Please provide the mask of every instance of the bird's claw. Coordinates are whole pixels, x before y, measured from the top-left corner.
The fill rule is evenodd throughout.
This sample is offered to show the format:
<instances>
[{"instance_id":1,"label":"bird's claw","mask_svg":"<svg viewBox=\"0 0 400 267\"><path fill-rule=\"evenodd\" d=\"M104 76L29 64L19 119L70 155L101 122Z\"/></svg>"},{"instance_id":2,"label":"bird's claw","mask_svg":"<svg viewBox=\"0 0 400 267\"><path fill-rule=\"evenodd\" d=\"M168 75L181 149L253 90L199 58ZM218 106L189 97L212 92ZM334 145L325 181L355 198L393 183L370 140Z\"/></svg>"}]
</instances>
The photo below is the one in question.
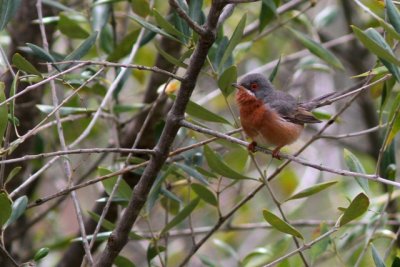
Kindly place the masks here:
<instances>
[{"instance_id":1,"label":"bird's claw","mask_svg":"<svg viewBox=\"0 0 400 267\"><path fill-rule=\"evenodd\" d=\"M258 144L254 141L253 141L247 146L249 147L247 147L250 152L255 153L256 151L256 149L255 149L257 145Z\"/></svg>"},{"instance_id":2,"label":"bird's claw","mask_svg":"<svg viewBox=\"0 0 400 267\"><path fill-rule=\"evenodd\" d=\"M272 152L272 157L277 159L280 160L281 160L281 158L279 154L280 152L280 148L278 147L279 148L275 148Z\"/></svg>"}]
</instances>

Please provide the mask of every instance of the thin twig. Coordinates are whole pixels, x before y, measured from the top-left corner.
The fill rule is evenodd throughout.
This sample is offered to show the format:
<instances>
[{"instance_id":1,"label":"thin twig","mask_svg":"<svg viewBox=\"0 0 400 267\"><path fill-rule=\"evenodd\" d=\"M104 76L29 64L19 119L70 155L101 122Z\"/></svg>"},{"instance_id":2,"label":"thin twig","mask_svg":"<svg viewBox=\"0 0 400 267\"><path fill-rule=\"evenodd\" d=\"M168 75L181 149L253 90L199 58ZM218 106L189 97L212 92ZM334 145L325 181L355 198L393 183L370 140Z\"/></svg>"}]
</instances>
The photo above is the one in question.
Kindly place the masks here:
<instances>
[{"instance_id":1,"label":"thin twig","mask_svg":"<svg viewBox=\"0 0 400 267\"><path fill-rule=\"evenodd\" d=\"M89 260L90 265L93 265L93 259L87 238L81 210L78 199L77 200L76 192L71 192L71 198L73 202L78 223L82 237L83 245L85 253ZM41 0L37 0L36 6L38 14L39 24L43 45L46 52L49 52L49 46L47 40L44 23L43 24L42 5ZM63 150L67 150L67 146L65 140L63 128L60 119L60 114L58 108L55 112L55 116L57 121L57 131L60 143ZM64 171L67 177L68 181L68 186L71 185L72 180L72 176L71 165L68 156L63 159L64 167ZM54 79L50 81L51 88L53 105L56 107L59 103L55 82ZM51 72L52 70L52 66L48 65L48 71Z\"/></svg>"},{"instance_id":2,"label":"thin twig","mask_svg":"<svg viewBox=\"0 0 400 267\"><path fill-rule=\"evenodd\" d=\"M270 267L274 266L278 263L298 253L299 252L309 249L315 244L324 239L328 237L340 229L337 227L333 227L332 229L315 239L305 244L301 247L279 258L264 266L265 267Z\"/></svg>"},{"instance_id":3,"label":"thin twig","mask_svg":"<svg viewBox=\"0 0 400 267\"><path fill-rule=\"evenodd\" d=\"M85 64L81 67L91 65L97 65L107 67L117 67L131 69L135 69L149 71L166 75L177 80L181 81L183 78L175 74L159 68L155 66L154 67L150 67L141 65L134 64L120 63L111 62L107 61L77 60L71 60L69 61L64 61L48 63L47 64L55 65L60 64L72 63L77 64L83 63Z\"/></svg>"}]
</instances>

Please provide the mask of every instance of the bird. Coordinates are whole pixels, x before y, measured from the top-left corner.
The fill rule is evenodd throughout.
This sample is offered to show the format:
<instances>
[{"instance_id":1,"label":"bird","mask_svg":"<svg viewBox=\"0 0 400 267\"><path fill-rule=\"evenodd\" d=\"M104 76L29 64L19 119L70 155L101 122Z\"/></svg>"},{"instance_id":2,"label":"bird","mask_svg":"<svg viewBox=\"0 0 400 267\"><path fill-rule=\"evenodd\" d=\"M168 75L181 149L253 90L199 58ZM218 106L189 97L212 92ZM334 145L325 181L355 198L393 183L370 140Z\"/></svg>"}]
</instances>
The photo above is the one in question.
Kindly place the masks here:
<instances>
[{"instance_id":1,"label":"bird","mask_svg":"<svg viewBox=\"0 0 400 267\"><path fill-rule=\"evenodd\" d=\"M353 89L330 93L305 102L301 102L291 95L282 91L276 90L269 80L260 73L253 73L245 75L238 83L231 84L238 89L235 96L239 109L241 125L246 135L253 140L248 146L248 150L254 153L255 147L259 144L266 146L274 145L275 147L272 152L272 157L280 159L279 153L281 148L294 142L298 139L306 124L315 123L321 123L322 121L315 117L311 111L316 108L322 106L327 105L350 94Z\"/></svg>"}]
</instances>

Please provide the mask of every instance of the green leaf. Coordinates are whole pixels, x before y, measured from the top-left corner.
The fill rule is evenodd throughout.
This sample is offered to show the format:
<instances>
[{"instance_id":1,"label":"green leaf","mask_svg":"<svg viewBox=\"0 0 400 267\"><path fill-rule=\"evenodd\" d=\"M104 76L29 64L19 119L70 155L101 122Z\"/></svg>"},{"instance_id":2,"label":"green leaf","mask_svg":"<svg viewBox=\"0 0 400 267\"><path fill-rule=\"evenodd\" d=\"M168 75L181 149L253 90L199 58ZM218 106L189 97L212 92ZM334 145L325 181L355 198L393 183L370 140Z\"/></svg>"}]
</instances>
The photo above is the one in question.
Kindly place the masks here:
<instances>
[{"instance_id":1,"label":"green leaf","mask_svg":"<svg viewBox=\"0 0 400 267\"><path fill-rule=\"evenodd\" d=\"M70 14L67 14L62 12L59 16L58 27L61 33L62 33L68 37L71 38L84 39L88 37L89 33L81 26L82 22L80 19L74 19L75 17Z\"/></svg>"},{"instance_id":2,"label":"green leaf","mask_svg":"<svg viewBox=\"0 0 400 267\"><path fill-rule=\"evenodd\" d=\"M274 68L268 78L268 80L272 83L274 80L277 74L280 64L281 60L281 56L280 56L277 63L274 67Z\"/></svg>"},{"instance_id":3,"label":"green leaf","mask_svg":"<svg viewBox=\"0 0 400 267\"><path fill-rule=\"evenodd\" d=\"M5 181L5 185L6 184L10 181L19 173L22 168L21 166L16 166L16 167L12 169L10 173L8 175Z\"/></svg>"},{"instance_id":4,"label":"green leaf","mask_svg":"<svg viewBox=\"0 0 400 267\"><path fill-rule=\"evenodd\" d=\"M376 267L386 267L386 266L383 260L380 256L374 245L371 242L371 250L373 259Z\"/></svg>"},{"instance_id":5,"label":"green leaf","mask_svg":"<svg viewBox=\"0 0 400 267\"><path fill-rule=\"evenodd\" d=\"M237 78L237 67L234 65L232 65L224 70L222 74L219 76L218 81L218 86L222 92L222 94L226 97L228 97L235 89L232 85L232 83L236 82Z\"/></svg>"},{"instance_id":6,"label":"green leaf","mask_svg":"<svg viewBox=\"0 0 400 267\"><path fill-rule=\"evenodd\" d=\"M19 122L17 118L15 116L15 106L16 98L15 98L9 103L9 107L10 113L9 111L10 118L14 126L14 127L19 126ZM9 96L12 97L16 94L18 85L20 72L18 71L15 76L9 93Z\"/></svg>"},{"instance_id":7,"label":"green leaf","mask_svg":"<svg viewBox=\"0 0 400 267\"><path fill-rule=\"evenodd\" d=\"M13 202L12 207L12 212L10 217L4 225L3 227L4 229L13 223L25 212L28 202L28 198L25 196L21 196Z\"/></svg>"},{"instance_id":8,"label":"green leaf","mask_svg":"<svg viewBox=\"0 0 400 267\"><path fill-rule=\"evenodd\" d=\"M140 16L143 17L145 17L150 14L150 5L148 0L131 0L131 7L133 11L134 12Z\"/></svg>"},{"instance_id":9,"label":"green leaf","mask_svg":"<svg viewBox=\"0 0 400 267\"><path fill-rule=\"evenodd\" d=\"M21 0L0 0L0 31L1 31L5 28L7 24L15 14L19 7L21 2Z\"/></svg>"},{"instance_id":10,"label":"green leaf","mask_svg":"<svg viewBox=\"0 0 400 267\"><path fill-rule=\"evenodd\" d=\"M151 261L154 258L160 253L163 253L161 252L165 251L165 247L161 246L154 247L153 243L150 243L148 248L146 257L147 255L148 266L152 266Z\"/></svg>"},{"instance_id":11,"label":"green leaf","mask_svg":"<svg viewBox=\"0 0 400 267\"><path fill-rule=\"evenodd\" d=\"M333 185L337 183L337 181L332 181L330 182L320 183L305 189L295 194L286 200L285 202L290 200L303 198L306 197L313 195L320 192Z\"/></svg>"},{"instance_id":12,"label":"green leaf","mask_svg":"<svg viewBox=\"0 0 400 267\"><path fill-rule=\"evenodd\" d=\"M392 263L391 267L400 267L400 258L396 256Z\"/></svg>"},{"instance_id":13,"label":"green leaf","mask_svg":"<svg viewBox=\"0 0 400 267\"><path fill-rule=\"evenodd\" d=\"M133 45L136 41L139 34L140 30L133 30L133 31L125 35L125 36L122 40L115 48L111 54L107 56L107 61L117 61L124 57L128 55L131 50Z\"/></svg>"},{"instance_id":14,"label":"green leaf","mask_svg":"<svg viewBox=\"0 0 400 267\"><path fill-rule=\"evenodd\" d=\"M259 17L259 22L260 20L259 27L259 32L261 32L265 27L267 25L271 22L278 17L277 10L277 3L275 3L280 1L268 0L262 0L261 9Z\"/></svg>"},{"instance_id":15,"label":"green leaf","mask_svg":"<svg viewBox=\"0 0 400 267\"><path fill-rule=\"evenodd\" d=\"M168 33L174 36L181 38L189 38L183 34L183 33L179 31L168 21L155 9L153 7L153 14L157 24L164 30Z\"/></svg>"},{"instance_id":16,"label":"green leaf","mask_svg":"<svg viewBox=\"0 0 400 267\"><path fill-rule=\"evenodd\" d=\"M115 259L113 263L116 267L135 267L136 265L127 258L120 255L118 255Z\"/></svg>"},{"instance_id":17,"label":"green leaf","mask_svg":"<svg viewBox=\"0 0 400 267\"><path fill-rule=\"evenodd\" d=\"M277 216L269 211L265 209L263 211L263 216L266 221L273 227L278 230L284 233L297 237L301 239L304 239L302 235L299 231L289 224L281 219Z\"/></svg>"},{"instance_id":18,"label":"green leaf","mask_svg":"<svg viewBox=\"0 0 400 267\"><path fill-rule=\"evenodd\" d=\"M95 109L90 109L78 107L64 107L66 106L59 108L59 112L61 116L64 116L76 114L90 114L96 111ZM54 106L48 105L41 105L39 104L35 106L43 113L46 114L53 112L54 108Z\"/></svg>"},{"instance_id":19,"label":"green leaf","mask_svg":"<svg viewBox=\"0 0 400 267\"><path fill-rule=\"evenodd\" d=\"M8 110L7 105L3 105L1 106L0 107L0 144L2 144L2 141L7 128L8 122ZM2 82L0 82L0 102L4 102L6 100L5 91L5 84Z\"/></svg>"},{"instance_id":20,"label":"green leaf","mask_svg":"<svg viewBox=\"0 0 400 267\"><path fill-rule=\"evenodd\" d=\"M159 34L176 41L183 44L180 40L176 38L172 35L161 29L150 23L138 16L134 14L132 14L128 16L128 17L135 21L143 27L148 30L157 34Z\"/></svg>"},{"instance_id":21,"label":"green leaf","mask_svg":"<svg viewBox=\"0 0 400 267\"><path fill-rule=\"evenodd\" d=\"M42 77L42 74L26 59L21 55L19 53L15 53L12 58L12 63L19 69L29 74L33 74Z\"/></svg>"},{"instance_id":22,"label":"green leaf","mask_svg":"<svg viewBox=\"0 0 400 267\"><path fill-rule=\"evenodd\" d=\"M125 180L121 179L120 183L113 197L117 197L128 200L131 198L132 194L132 190L126 182ZM118 176L115 176L108 179L103 180L102 183L104 187L107 194L110 195L115 184L117 180ZM108 169L102 167L98 167L98 172L100 176L108 175L108 174L112 173L112 171Z\"/></svg>"},{"instance_id":23,"label":"green leaf","mask_svg":"<svg viewBox=\"0 0 400 267\"><path fill-rule=\"evenodd\" d=\"M206 187L201 184L194 183L190 185L192 189L202 200L211 205L216 206L218 205L218 201L217 198L213 192Z\"/></svg>"},{"instance_id":24,"label":"green leaf","mask_svg":"<svg viewBox=\"0 0 400 267\"><path fill-rule=\"evenodd\" d=\"M50 250L49 248L45 247L41 248L35 253L35 254L33 258L34 261L37 262L41 260L42 259L47 256Z\"/></svg>"},{"instance_id":25,"label":"green leaf","mask_svg":"<svg viewBox=\"0 0 400 267\"><path fill-rule=\"evenodd\" d=\"M385 2L388 19L391 24L398 33L400 33L400 14L398 10L393 3L392 0L386 0Z\"/></svg>"},{"instance_id":26,"label":"green leaf","mask_svg":"<svg viewBox=\"0 0 400 267\"><path fill-rule=\"evenodd\" d=\"M173 164L181 169L189 175L197 180L202 183L206 185L208 185L209 184L206 178L200 173L195 169L185 164L179 163L177 162Z\"/></svg>"},{"instance_id":27,"label":"green leaf","mask_svg":"<svg viewBox=\"0 0 400 267\"><path fill-rule=\"evenodd\" d=\"M220 61L218 66L218 70L222 70L226 61L228 60L237 44L241 41L246 22L246 13L241 19L235 29L230 39L226 49Z\"/></svg>"},{"instance_id":28,"label":"green leaf","mask_svg":"<svg viewBox=\"0 0 400 267\"><path fill-rule=\"evenodd\" d=\"M322 256L323 253L327 251L328 245L329 245L331 241L330 237L326 237L317 243L313 245L310 252L311 260L311 266L315 266L315 261ZM313 231L313 235L312 238L315 238L324 234L329 231L327 224L323 222L324 223L321 223L317 229Z\"/></svg>"},{"instance_id":29,"label":"green leaf","mask_svg":"<svg viewBox=\"0 0 400 267\"><path fill-rule=\"evenodd\" d=\"M188 217L193 211L196 207L200 201L200 198L195 198L176 215L164 228L161 232L160 234L161 236L180 223Z\"/></svg>"},{"instance_id":30,"label":"green leaf","mask_svg":"<svg viewBox=\"0 0 400 267\"><path fill-rule=\"evenodd\" d=\"M169 62L175 65L183 68L187 68L188 66L187 64L178 59L177 59L165 51L156 43L155 42L155 46L157 50L160 54L163 57Z\"/></svg>"},{"instance_id":31,"label":"green leaf","mask_svg":"<svg viewBox=\"0 0 400 267\"><path fill-rule=\"evenodd\" d=\"M230 167L208 146L206 144L204 147L204 155L210 169L218 174L235 180L246 179L253 179L253 178L246 176L243 175L237 172Z\"/></svg>"},{"instance_id":32,"label":"green leaf","mask_svg":"<svg viewBox=\"0 0 400 267\"><path fill-rule=\"evenodd\" d=\"M0 228L1 226L4 230L3 226L9 219L11 215L12 211L12 202L10 198L8 196L7 192L3 190L0 190Z\"/></svg>"},{"instance_id":33,"label":"green leaf","mask_svg":"<svg viewBox=\"0 0 400 267\"><path fill-rule=\"evenodd\" d=\"M359 173L365 173L365 170L361 163L355 155L348 150L344 148L344 159L346 164L350 171L356 172ZM369 187L368 180L361 177L355 176L356 181L365 192L369 192Z\"/></svg>"},{"instance_id":34,"label":"green leaf","mask_svg":"<svg viewBox=\"0 0 400 267\"><path fill-rule=\"evenodd\" d=\"M367 196L363 193L359 193L353 200L350 204L345 210L343 214L340 219L339 224L340 227L344 225L357 218L366 212L369 206L369 200Z\"/></svg>"},{"instance_id":35,"label":"green leaf","mask_svg":"<svg viewBox=\"0 0 400 267\"><path fill-rule=\"evenodd\" d=\"M213 243L221 250L227 255L228 255L232 258L238 258L238 254L234 248L231 245L224 241L220 239L213 239Z\"/></svg>"},{"instance_id":36,"label":"green leaf","mask_svg":"<svg viewBox=\"0 0 400 267\"><path fill-rule=\"evenodd\" d=\"M198 0L194 1L189 1L189 17L194 21L201 25L204 21L204 15L202 11L203 4L203 0Z\"/></svg>"},{"instance_id":37,"label":"green leaf","mask_svg":"<svg viewBox=\"0 0 400 267\"><path fill-rule=\"evenodd\" d=\"M98 33L99 32L93 32L86 40L82 42L80 46L78 47L72 52L67 56L65 57L64 61L78 60L80 59L87 54L91 47L95 44ZM62 66L60 66L60 69L65 69L70 67L73 63L70 63L66 64L62 64Z\"/></svg>"},{"instance_id":38,"label":"green leaf","mask_svg":"<svg viewBox=\"0 0 400 267\"><path fill-rule=\"evenodd\" d=\"M40 59L45 61L47 62L54 63L55 61L54 57L42 48L36 45L29 43L25 44L30 48L34 55ZM59 67L57 65L53 66L58 70L60 71Z\"/></svg>"},{"instance_id":39,"label":"green leaf","mask_svg":"<svg viewBox=\"0 0 400 267\"><path fill-rule=\"evenodd\" d=\"M186 112L188 114L196 118L202 119L203 120L212 122L228 124L231 125L231 123L224 118L195 103L196 102L189 101L187 105ZM172 94L168 96L174 100L176 99L176 96Z\"/></svg>"},{"instance_id":40,"label":"green leaf","mask_svg":"<svg viewBox=\"0 0 400 267\"><path fill-rule=\"evenodd\" d=\"M91 11L92 20L91 21L92 29L95 31L100 32L105 28L110 17L111 11L110 13L111 8L111 4L105 4L95 5L100 1L97 1L92 4L94 4Z\"/></svg>"},{"instance_id":41,"label":"green leaf","mask_svg":"<svg viewBox=\"0 0 400 267\"><path fill-rule=\"evenodd\" d=\"M400 116L396 116L398 117L396 118L392 128L389 128L390 132L389 131L388 136L385 143L383 145L383 150L386 151L387 147L391 144L393 140L399 131L400 129ZM400 109L400 94L398 93L392 104L392 106L389 115L388 121L392 121L397 111L399 107Z\"/></svg>"},{"instance_id":42,"label":"green leaf","mask_svg":"<svg viewBox=\"0 0 400 267\"><path fill-rule=\"evenodd\" d=\"M213 173L202 168L198 166L196 166L196 170L203 175L211 178L218 178L218 176L217 176Z\"/></svg>"},{"instance_id":43,"label":"green leaf","mask_svg":"<svg viewBox=\"0 0 400 267\"><path fill-rule=\"evenodd\" d=\"M310 52L323 60L330 65L338 69L343 70L344 68L342 64L336 56L331 52L325 48L319 43L316 42L307 36L300 32L293 29L289 29L294 35Z\"/></svg>"},{"instance_id":44,"label":"green leaf","mask_svg":"<svg viewBox=\"0 0 400 267\"><path fill-rule=\"evenodd\" d=\"M330 25L338 16L338 10L337 6L333 5L329 5L322 10L318 12L318 13L315 17L314 21L313 22L315 26L319 29L322 29Z\"/></svg>"},{"instance_id":45,"label":"green leaf","mask_svg":"<svg viewBox=\"0 0 400 267\"><path fill-rule=\"evenodd\" d=\"M353 25L351 26L352 28L354 33L359 40L363 43L365 47L378 57L388 61L389 62L397 65L398 67L400 64L400 62L396 57L391 49L388 49L382 46L370 37L367 34L365 30L365 32ZM371 36L373 31L375 31L374 29L370 28L367 30Z\"/></svg>"}]
</instances>

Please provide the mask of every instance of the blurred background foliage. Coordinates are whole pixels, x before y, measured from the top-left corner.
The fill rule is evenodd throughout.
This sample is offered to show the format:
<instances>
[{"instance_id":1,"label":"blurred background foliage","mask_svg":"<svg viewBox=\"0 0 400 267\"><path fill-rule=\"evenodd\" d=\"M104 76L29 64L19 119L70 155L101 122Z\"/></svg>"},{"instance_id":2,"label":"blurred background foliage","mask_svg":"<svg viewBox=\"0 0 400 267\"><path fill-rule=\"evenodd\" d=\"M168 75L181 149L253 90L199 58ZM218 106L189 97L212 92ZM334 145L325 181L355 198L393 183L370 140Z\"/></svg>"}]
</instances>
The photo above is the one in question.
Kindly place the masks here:
<instances>
[{"instance_id":1,"label":"blurred background foliage","mask_svg":"<svg viewBox=\"0 0 400 267\"><path fill-rule=\"evenodd\" d=\"M198 145L169 159L158 175L139 219L132 230L129 243L115 261L115 266L179 266L187 257L192 258L188 266L263 266L297 248L304 247L303 258L296 254L281 261L277 266L398 266L399 227L398 210L399 184L391 186L362 177L344 176L293 163L283 168L272 181L266 181L283 162L261 153L251 156L244 146L218 138L207 145ZM123 64L157 67L180 76L184 76L199 37L166 1L156 0L58 0L0 0L1 85L0 112L4 122L0 127L3 160L62 150L56 125L54 97L50 80L54 81L59 103L68 97L58 110L67 146L71 149L98 148L137 148L152 149L158 141L180 82L157 71L147 71L136 67L125 70ZM227 6L222 15L217 34L186 111L186 121L224 134L240 127L231 83L250 72L259 72L270 78L276 87L304 100L327 93L384 79L362 93L351 103L348 98L315 111L315 115L325 121L320 125L309 125L299 141L282 150L292 155L310 139L314 140L299 157L309 162L337 170L346 170L396 181L397 161L396 136L399 129L398 111L400 107L398 43L400 39L400 16L397 1L359 0L264 0ZM68 187L63 159L67 159L72 169L72 184L76 185L148 159L148 155L91 151L67 156L33 157L20 162L1 164L0 214L1 242L0 266L14 266L4 250L18 263L33 262L39 266L80 266L84 260L84 251L72 199L62 196L50 201L34 202ZM77 191L87 234L92 235L117 180L115 176ZM132 195L132 189L142 174L143 167L126 173L114 196L93 249L94 258L99 254ZM212 0L178 0L178 5L192 20L201 25L206 21ZM209 139L209 135L182 127L175 139L171 151ZM335 122L322 133L317 133L333 116ZM69 61L47 68L44 62ZM310 243L325 233L329 234L318 243ZM347 103L348 107L339 117L334 117ZM71 60L82 60L87 62L80 66ZM189 251L201 242L198 252ZM240 132L233 137L245 138ZM49 51L43 43L47 39ZM81 137L86 129L89 135Z\"/></svg>"}]
</instances>

